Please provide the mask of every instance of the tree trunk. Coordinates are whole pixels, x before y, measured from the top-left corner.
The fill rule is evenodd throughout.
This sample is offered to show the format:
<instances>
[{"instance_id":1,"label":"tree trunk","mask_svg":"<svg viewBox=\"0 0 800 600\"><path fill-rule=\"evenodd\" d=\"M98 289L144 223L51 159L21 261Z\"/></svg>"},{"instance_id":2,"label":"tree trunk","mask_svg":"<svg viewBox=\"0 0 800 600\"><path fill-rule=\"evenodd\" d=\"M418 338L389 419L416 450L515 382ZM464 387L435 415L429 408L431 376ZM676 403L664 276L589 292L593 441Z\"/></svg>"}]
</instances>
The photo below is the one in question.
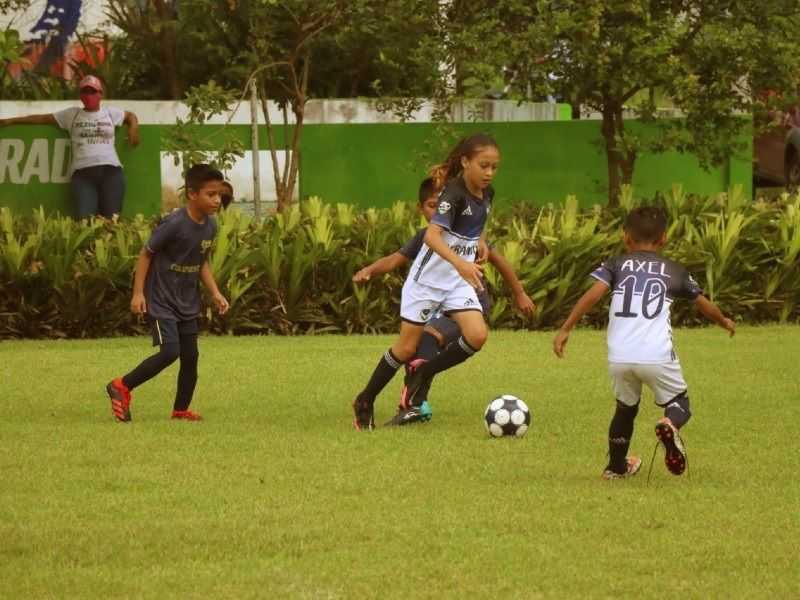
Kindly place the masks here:
<instances>
[{"instance_id":1,"label":"tree trunk","mask_svg":"<svg viewBox=\"0 0 800 600\"><path fill-rule=\"evenodd\" d=\"M624 145L624 125L622 107L611 104L605 107L602 112L602 122L601 129L604 140L607 160L608 190L608 207L619 207L619 200L622 184L631 184L636 160L636 148L629 148Z\"/></svg>"},{"instance_id":2,"label":"tree trunk","mask_svg":"<svg viewBox=\"0 0 800 600\"><path fill-rule=\"evenodd\" d=\"M614 207L619 206L619 195L621 188L621 182L620 177L621 173L620 166L621 158L617 143L616 136L615 121L613 109L605 108L602 113L602 120L601 129L605 144L607 163L608 189L608 207Z\"/></svg>"},{"instance_id":3,"label":"tree trunk","mask_svg":"<svg viewBox=\"0 0 800 600\"><path fill-rule=\"evenodd\" d=\"M174 7L169 5L163 0L153 0L160 27L161 64L163 69L162 92L168 99L179 100L182 95L182 91L178 76L177 43L175 27L177 19L177 13Z\"/></svg>"},{"instance_id":4,"label":"tree trunk","mask_svg":"<svg viewBox=\"0 0 800 600\"><path fill-rule=\"evenodd\" d=\"M311 55L310 51L306 51L303 60L303 68L299 83L297 90L297 96L292 106L296 121L294 129L290 154L287 158L291 157L291 162L286 180L286 206L290 205L296 183L298 178L299 164L299 149L304 121L305 105L308 98L307 93L311 59Z\"/></svg>"}]
</instances>

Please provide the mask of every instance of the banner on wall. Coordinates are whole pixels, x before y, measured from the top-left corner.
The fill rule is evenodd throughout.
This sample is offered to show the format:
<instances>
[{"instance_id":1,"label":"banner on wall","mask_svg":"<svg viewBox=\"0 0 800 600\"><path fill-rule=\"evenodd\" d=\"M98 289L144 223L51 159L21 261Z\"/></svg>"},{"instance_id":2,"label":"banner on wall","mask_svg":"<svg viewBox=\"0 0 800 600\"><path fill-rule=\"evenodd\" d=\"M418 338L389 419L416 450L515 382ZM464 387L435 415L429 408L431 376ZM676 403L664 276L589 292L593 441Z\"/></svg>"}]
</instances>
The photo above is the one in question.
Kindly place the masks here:
<instances>
[{"instance_id":1,"label":"banner on wall","mask_svg":"<svg viewBox=\"0 0 800 600\"><path fill-rule=\"evenodd\" d=\"M69 139L61 138L56 139L38 138L27 140L16 138L5 138L0 140L0 184L6 183L15 185L44 184L63 184L69 182L70 145Z\"/></svg>"}]
</instances>

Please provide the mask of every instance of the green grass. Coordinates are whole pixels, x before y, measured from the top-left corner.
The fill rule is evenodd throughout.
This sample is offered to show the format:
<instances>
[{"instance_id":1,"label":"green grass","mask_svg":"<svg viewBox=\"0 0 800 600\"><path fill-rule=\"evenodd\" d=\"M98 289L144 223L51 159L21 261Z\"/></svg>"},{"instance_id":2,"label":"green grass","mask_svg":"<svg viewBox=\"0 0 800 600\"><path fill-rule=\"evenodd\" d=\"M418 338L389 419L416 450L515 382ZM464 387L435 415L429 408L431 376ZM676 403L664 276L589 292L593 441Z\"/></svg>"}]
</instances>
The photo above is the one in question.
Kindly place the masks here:
<instances>
[{"instance_id":1,"label":"green grass","mask_svg":"<svg viewBox=\"0 0 800 600\"><path fill-rule=\"evenodd\" d=\"M551 356L551 333L494 332L485 350L471 362L440 377L431 395L435 420L426 425L358 434L351 429L350 401L390 342L391 337L201 338L200 380L193 406L207 418L200 424L168 421L177 366L135 392L132 424L113 423L102 386L112 377L131 368L151 351L146 339L1 343L0 357L0 597L297 598L582 597L790 598L800 594L797 546L800 498L798 449L800 327L743 328L732 341L718 329L676 331L677 345L690 389L694 418L685 430L691 477L672 477L658 458L648 486L646 470L654 443L653 424L660 414L645 396L631 450L646 458L642 473L631 481L602 482L608 421L614 409L605 368L604 332L578 331L572 337L565 362ZM487 402L498 393L516 393L531 405L534 425L525 439L488 439L481 418ZM378 421L391 417L400 385L399 376L378 401Z\"/></svg>"}]
</instances>

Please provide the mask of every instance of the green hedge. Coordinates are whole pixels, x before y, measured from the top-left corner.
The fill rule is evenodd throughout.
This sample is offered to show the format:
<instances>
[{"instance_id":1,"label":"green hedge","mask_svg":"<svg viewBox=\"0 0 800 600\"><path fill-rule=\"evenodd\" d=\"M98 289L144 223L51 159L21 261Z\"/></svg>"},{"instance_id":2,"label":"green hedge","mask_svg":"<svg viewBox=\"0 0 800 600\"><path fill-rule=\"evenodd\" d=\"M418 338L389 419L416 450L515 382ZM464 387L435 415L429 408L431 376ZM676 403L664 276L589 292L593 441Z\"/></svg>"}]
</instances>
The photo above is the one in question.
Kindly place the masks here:
<instances>
[{"instance_id":1,"label":"green hedge","mask_svg":"<svg viewBox=\"0 0 800 600\"><path fill-rule=\"evenodd\" d=\"M211 261L217 280L233 306L225 318L205 311L206 328L215 333L249 333L390 332L398 329L398 306L404 273L391 274L362 286L351 283L351 275L360 267L399 248L423 223L412 205L399 203L388 209L359 210L348 204L328 205L313 198L258 225L236 211L219 216L220 228ZM0 222L0 338L101 337L144 332L143 323L128 312L134 261L155 223L142 218L113 224L98 220L78 222L37 212L31 217L19 217L2 208ZM785 196L773 203L751 203L735 192L711 198L691 197L677 188L659 200L670 214L668 256L686 265L725 312L744 322L797 321L800 317L800 198ZM513 311L499 274L487 266L487 277L496 299L489 321L497 328L544 328L558 326L587 285L587 275L605 257L621 251L620 223L625 211L637 202L624 197L622 210L581 210L572 196L560 206L540 208L521 204L492 214L489 238L517 269L524 286L539 307L534 317L526 320ZM701 320L686 302L678 302L672 317L676 324L697 324ZM606 307L599 307L585 319L591 326L604 324Z\"/></svg>"}]
</instances>

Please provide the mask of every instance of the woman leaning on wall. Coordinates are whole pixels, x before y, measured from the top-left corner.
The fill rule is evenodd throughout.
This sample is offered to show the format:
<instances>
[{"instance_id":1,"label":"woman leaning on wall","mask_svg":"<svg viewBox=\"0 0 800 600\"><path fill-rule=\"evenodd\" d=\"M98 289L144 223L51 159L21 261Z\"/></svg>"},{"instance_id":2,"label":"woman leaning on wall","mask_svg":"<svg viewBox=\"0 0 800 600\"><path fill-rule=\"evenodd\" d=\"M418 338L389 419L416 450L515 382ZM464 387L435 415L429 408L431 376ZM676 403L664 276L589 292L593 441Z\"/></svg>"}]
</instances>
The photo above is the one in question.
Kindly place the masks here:
<instances>
[{"instance_id":1,"label":"woman leaning on wall","mask_svg":"<svg viewBox=\"0 0 800 600\"><path fill-rule=\"evenodd\" d=\"M98 77L86 76L79 82L79 96L83 107L72 107L50 114L42 114L0 119L0 126L22 124L36 124L55 125L68 132L71 140L71 150L70 183L75 217L79 219L94 215L110 218L121 213L125 194L126 180L115 146L115 128L125 123L128 127L128 141L133 147L139 144L138 120L135 114L118 108L102 106L103 86Z\"/></svg>"}]
</instances>

